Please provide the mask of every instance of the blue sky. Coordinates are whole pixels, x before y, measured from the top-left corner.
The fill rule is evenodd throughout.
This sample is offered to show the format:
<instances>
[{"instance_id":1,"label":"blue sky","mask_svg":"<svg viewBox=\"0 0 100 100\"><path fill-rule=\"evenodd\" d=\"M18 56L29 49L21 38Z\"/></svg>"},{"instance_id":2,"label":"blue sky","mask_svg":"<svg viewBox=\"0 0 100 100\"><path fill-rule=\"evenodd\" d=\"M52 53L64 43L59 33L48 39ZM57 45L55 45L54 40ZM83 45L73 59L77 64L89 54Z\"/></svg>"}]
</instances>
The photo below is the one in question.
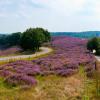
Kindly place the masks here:
<instances>
[{"instance_id":1,"label":"blue sky","mask_svg":"<svg viewBox=\"0 0 100 100\"><path fill-rule=\"evenodd\" d=\"M100 29L100 0L0 0L0 32L5 32L5 33L21 31L22 32L26 30L27 28L32 27L42 27L47 29L52 32L58 31L62 32L69 31L94 31L99 31Z\"/></svg>"}]
</instances>

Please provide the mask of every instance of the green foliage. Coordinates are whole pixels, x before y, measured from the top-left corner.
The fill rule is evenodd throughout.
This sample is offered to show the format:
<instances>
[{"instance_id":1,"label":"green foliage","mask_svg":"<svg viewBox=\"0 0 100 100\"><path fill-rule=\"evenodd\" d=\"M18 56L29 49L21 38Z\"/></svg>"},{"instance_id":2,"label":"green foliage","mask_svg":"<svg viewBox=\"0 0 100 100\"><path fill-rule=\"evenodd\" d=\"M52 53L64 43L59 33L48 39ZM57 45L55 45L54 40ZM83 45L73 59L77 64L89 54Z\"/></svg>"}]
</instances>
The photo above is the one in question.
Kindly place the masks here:
<instances>
[{"instance_id":1,"label":"green foliage","mask_svg":"<svg viewBox=\"0 0 100 100\"><path fill-rule=\"evenodd\" d=\"M17 33L13 33L8 35L2 35L0 38L0 45L7 46L7 47L17 45L19 45L20 42L21 32L15 32Z\"/></svg>"},{"instance_id":2,"label":"green foliage","mask_svg":"<svg viewBox=\"0 0 100 100\"><path fill-rule=\"evenodd\" d=\"M6 38L6 42L7 42L9 46L19 45L20 42L21 32L15 32L17 33L13 33L7 36Z\"/></svg>"},{"instance_id":3,"label":"green foliage","mask_svg":"<svg viewBox=\"0 0 100 100\"><path fill-rule=\"evenodd\" d=\"M45 37L43 38L45 38L44 41L45 42L49 42L51 39L50 32L47 32L49 31L42 29L44 28L37 28L37 30L42 32L43 33Z\"/></svg>"},{"instance_id":4,"label":"green foliage","mask_svg":"<svg viewBox=\"0 0 100 100\"><path fill-rule=\"evenodd\" d=\"M91 51L96 50L96 54L99 55L100 55L100 38L95 37L95 38L90 39L87 44L87 49Z\"/></svg>"},{"instance_id":5,"label":"green foliage","mask_svg":"<svg viewBox=\"0 0 100 100\"><path fill-rule=\"evenodd\" d=\"M0 38L0 45L5 47L9 47L12 46L17 45L21 46L23 50L30 50L34 51L39 50L39 47L45 42L49 42L51 39L50 33L46 30L42 28L30 28L28 29L24 32L23 33L19 32L14 33L7 35L1 35Z\"/></svg>"},{"instance_id":6,"label":"green foliage","mask_svg":"<svg viewBox=\"0 0 100 100\"><path fill-rule=\"evenodd\" d=\"M87 44L87 48L92 51L93 49L97 50L98 46L98 40L95 36L95 38L89 40Z\"/></svg>"},{"instance_id":7,"label":"green foliage","mask_svg":"<svg viewBox=\"0 0 100 100\"><path fill-rule=\"evenodd\" d=\"M96 55L100 55L100 50L99 48L96 52Z\"/></svg>"},{"instance_id":8,"label":"green foliage","mask_svg":"<svg viewBox=\"0 0 100 100\"><path fill-rule=\"evenodd\" d=\"M5 45L7 43L6 40L6 39L8 35L0 35L0 45Z\"/></svg>"},{"instance_id":9,"label":"green foliage","mask_svg":"<svg viewBox=\"0 0 100 100\"><path fill-rule=\"evenodd\" d=\"M45 42L50 41L50 33L48 31L41 28L30 28L28 29L23 33L21 37L20 46L25 50L35 50L33 51L39 50L39 47Z\"/></svg>"}]
</instances>

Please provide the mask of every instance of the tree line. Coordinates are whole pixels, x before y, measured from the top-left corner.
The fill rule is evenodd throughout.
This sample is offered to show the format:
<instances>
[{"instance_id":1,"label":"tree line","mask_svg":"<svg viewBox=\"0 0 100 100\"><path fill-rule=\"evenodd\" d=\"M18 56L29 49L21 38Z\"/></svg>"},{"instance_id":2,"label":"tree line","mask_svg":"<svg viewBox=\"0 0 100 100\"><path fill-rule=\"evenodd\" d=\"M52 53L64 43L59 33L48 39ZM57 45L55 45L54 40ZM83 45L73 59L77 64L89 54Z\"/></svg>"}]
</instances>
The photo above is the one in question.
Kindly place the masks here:
<instances>
[{"instance_id":1,"label":"tree line","mask_svg":"<svg viewBox=\"0 0 100 100\"><path fill-rule=\"evenodd\" d=\"M13 33L8 35L4 35L0 37L0 45L6 45L8 47L16 45L20 46L23 50L33 50L34 51L39 50L39 47L41 47L43 43L48 42L50 42L51 38L50 32L48 32L48 30L41 28L30 28L28 29L22 33L20 32Z\"/></svg>"}]
</instances>

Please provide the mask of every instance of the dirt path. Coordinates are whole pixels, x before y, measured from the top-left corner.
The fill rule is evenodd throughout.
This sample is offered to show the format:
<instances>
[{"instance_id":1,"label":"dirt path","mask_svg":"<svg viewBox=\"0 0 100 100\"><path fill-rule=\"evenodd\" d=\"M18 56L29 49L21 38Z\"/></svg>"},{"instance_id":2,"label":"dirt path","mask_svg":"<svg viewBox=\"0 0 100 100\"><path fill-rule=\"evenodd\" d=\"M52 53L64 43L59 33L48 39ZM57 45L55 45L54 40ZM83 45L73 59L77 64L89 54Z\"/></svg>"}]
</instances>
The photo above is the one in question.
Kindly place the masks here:
<instances>
[{"instance_id":1,"label":"dirt path","mask_svg":"<svg viewBox=\"0 0 100 100\"><path fill-rule=\"evenodd\" d=\"M22 55L14 56L4 57L0 58L0 62L1 61L14 60L12 59L17 60L21 59L19 60L23 59L36 57L44 55L49 53L53 51L51 48L46 47L42 47L40 48L41 52L36 52L35 54L29 55Z\"/></svg>"},{"instance_id":2,"label":"dirt path","mask_svg":"<svg viewBox=\"0 0 100 100\"><path fill-rule=\"evenodd\" d=\"M95 56L95 57L100 63L100 56Z\"/></svg>"}]
</instances>

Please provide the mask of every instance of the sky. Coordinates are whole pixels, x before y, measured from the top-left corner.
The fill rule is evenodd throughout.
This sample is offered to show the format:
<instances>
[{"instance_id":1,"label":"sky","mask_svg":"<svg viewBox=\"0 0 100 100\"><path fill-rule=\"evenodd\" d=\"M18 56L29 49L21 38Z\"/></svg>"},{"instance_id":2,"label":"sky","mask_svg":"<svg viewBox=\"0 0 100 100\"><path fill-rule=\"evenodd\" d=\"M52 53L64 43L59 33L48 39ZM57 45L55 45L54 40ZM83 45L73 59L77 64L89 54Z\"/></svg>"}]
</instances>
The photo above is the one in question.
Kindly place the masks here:
<instances>
[{"instance_id":1,"label":"sky","mask_svg":"<svg viewBox=\"0 0 100 100\"><path fill-rule=\"evenodd\" d=\"M89 31L100 31L100 0L0 0L0 33L4 33L21 32L25 31L27 28L34 27L41 27L46 29L51 32L70 32Z\"/></svg>"}]
</instances>

